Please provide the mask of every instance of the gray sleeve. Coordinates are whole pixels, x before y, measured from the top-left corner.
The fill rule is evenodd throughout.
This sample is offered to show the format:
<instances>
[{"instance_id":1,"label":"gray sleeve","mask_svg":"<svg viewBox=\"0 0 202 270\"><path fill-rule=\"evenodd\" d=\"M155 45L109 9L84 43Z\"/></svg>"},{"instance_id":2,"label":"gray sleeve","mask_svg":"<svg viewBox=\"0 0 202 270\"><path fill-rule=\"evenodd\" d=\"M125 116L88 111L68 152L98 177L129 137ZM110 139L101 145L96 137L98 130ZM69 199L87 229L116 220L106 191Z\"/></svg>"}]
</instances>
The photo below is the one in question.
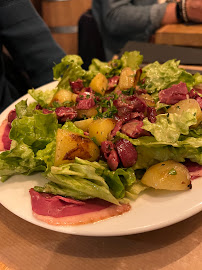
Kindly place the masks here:
<instances>
[{"instance_id":1,"label":"gray sleeve","mask_svg":"<svg viewBox=\"0 0 202 270\"><path fill-rule=\"evenodd\" d=\"M160 27L163 16L164 16L167 4L165 3L163 4L155 4L151 6L150 13L150 17L152 25L154 30L158 29Z\"/></svg>"},{"instance_id":2,"label":"gray sleeve","mask_svg":"<svg viewBox=\"0 0 202 270\"><path fill-rule=\"evenodd\" d=\"M149 36L160 26L160 23L165 12L166 7L167 3L161 4L157 4L157 1L152 0L142 1L118 0L120 1L114 0L102 0L101 9L98 15L100 18L101 23L111 35L117 35L115 34L124 35L129 39L133 39L135 35L142 33Z\"/></svg>"}]
</instances>

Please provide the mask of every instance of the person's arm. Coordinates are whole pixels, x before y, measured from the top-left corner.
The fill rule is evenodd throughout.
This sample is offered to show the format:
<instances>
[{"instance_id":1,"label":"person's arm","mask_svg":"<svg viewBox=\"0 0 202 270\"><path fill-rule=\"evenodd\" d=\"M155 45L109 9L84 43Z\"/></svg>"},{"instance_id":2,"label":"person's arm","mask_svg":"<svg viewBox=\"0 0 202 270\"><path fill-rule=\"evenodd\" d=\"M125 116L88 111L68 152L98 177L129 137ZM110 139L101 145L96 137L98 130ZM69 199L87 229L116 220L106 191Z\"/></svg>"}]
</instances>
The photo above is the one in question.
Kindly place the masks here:
<instances>
[{"instance_id":1,"label":"person's arm","mask_svg":"<svg viewBox=\"0 0 202 270\"><path fill-rule=\"evenodd\" d=\"M176 14L176 3L169 3L166 8L163 18L162 17L161 24L162 26L168 24L177 24L178 22L178 20Z\"/></svg>"},{"instance_id":2,"label":"person's arm","mask_svg":"<svg viewBox=\"0 0 202 270\"><path fill-rule=\"evenodd\" d=\"M150 0L144 1L144 5L140 4L140 0L138 5L133 4L130 0L119 0L121 1L113 0L102 0L102 10L99 11L102 23L108 32L112 35L119 35L119 36L123 35L129 38L133 39L135 35L141 33L145 33L145 35L150 36L156 28L157 28L161 25L161 21L164 15L166 9L167 3L162 4L158 4L157 1Z\"/></svg>"},{"instance_id":3,"label":"person's arm","mask_svg":"<svg viewBox=\"0 0 202 270\"><path fill-rule=\"evenodd\" d=\"M184 15L188 23L189 22L202 22L202 1L200 0L185 0L187 1L183 1L182 0L181 7L182 8L184 9L185 15ZM179 21L176 15L176 3L169 3L166 8L165 13L161 22L161 25L171 24L176 23L180 22ZM180 2L181 2L180 0L177 1Z\"/></svg>"},{"instance_id":4,"label":"person's arm","mask_svg":"<svg viewBox=\"0 0 202 270\"><path fill-rule=\"evenodd\" d=\"M51 81L53 80L53 75L52 68L54 64L60 62L61 58L65 56L65 53L53 39L48 28L38 14L32 4L29 0L1 0L0 5L0 37L2 42L8 50L11 55L20 68L27 72L33 86L36 87Z\"/></svg>"}]
</instances>

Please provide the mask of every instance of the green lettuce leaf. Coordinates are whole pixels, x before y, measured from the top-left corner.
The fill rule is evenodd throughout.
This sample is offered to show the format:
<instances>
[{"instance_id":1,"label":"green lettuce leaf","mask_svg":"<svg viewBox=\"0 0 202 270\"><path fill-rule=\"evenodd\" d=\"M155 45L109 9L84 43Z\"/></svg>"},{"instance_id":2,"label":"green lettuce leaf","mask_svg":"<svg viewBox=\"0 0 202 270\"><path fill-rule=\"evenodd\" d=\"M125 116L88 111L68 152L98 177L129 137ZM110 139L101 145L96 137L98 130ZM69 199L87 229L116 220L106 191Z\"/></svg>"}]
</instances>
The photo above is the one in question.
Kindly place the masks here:
<instances>
[{"instance_id":1,"label":"green lettuce leaf","mask_svg":"<svg viewBox=\"0 0 202 270\"><path fill-rule=\"evenodd\" d=\"M120 75L121 72L124 67L129 67L134 70L137 70L142 62L143 60L143 56L137 51L134 51L130 52L124 52L120 59L114 59L108 63L109 62L103 62L95 58L94 60L93 58L91 65L89 66L89 70L93 72L95 74L99 72L103 74L108 77L111 77L116 75Z\"/></svg>"},{"instance_id":2,"label":"green lettuce leaf","mask_svg":"<svg viewBox=\"0 0 202 270\"><path fill-rule=\"evenodd\" d=\"M45 170L45 166L39 161L35 158L34 153L28 146L22 143L16 145L16 147L11 150L6 151L1 153L0 156L0 175L2 178L2 180L5 180L9 177L16 174L25 174L27 175L35 171L41 171Z\"/></svg>"},{"instance_id":3,"label":"green lettuce leaf","mask_svg":"<svg viewBox=\"0 0 202 270\"><path fill-rule=\"evenodd\" d=\"M64 74L69 65L70 65L70 66L74 64L80 66L84 63L83 62L80 56L76 55L67 55L61 59L61 62L53 67L53 73L54 79L60 79Z\"/></svg>"},{"instance_id":4,"label":"green lettuce leaf","mask_svg":"<svg viewBox=\"0 0 202 270\"><path fill-rule=\"evenodd\" d=\"M46 173L47 173L52 169L50 168L54 165L55 153L56 146L56 142L54 139L52 142L48 143L44 149L40 150L37 151L36 155L36 159L44 163L46 167Z\"/></svg>"},{"instance_id":5,"label":"green lettuce leaf","mask_svg":"<svg viewBox=\"0 0 202 270\"><path fill-rule=\"evenodd\" d=\"M129 52L124 52L124 53L121 58L120 60L122 61L122 67L129 67L134 70L137 70L142 63L143 59L143 55L142 54L141 56L139 51L133 51Z\"/></svg>"},{"instance_id":6,"label":"green lettuce leaf","mask_svg":"<svg viewBox=\"0 0 202 270\"><path fill-rule=\"evenodd\" d=\"M140 194L141 193L147 189L148 189L148 186L146 186L139 181L135 183L126 191L126 198L132 199L133 200L137 198Z\"/></svg>"},{"instance_id":7,"label":"green lettuce leaf","mask_svg":"<svg viewBox=\"0 0 202 270\"><path fill-rule=\"evenodd\" d=\"M150 94L168 88L174 84L177 84L181 82L185 82L189 90L195 85L195 81L196 79L189 73L183 69L179 67L180 61L177 61L173 59L161 64L157 61L146 66L142 69L143 71L141 78L142 80L144 77L145 83L142 87L146 89Z\"/></svg>"},{"instance_id":8,"label":"green lettuce leaf","mask_svg":"<svg viewBox=\"0 0 202 270\"><path fill-rule=\"evenodd\" d=\"M169 159L174 160L178 162L183 162L187 159L202 165L202 138L186 137L183 141L178 141L169 145L165 142L157 142L154 137L150 136L137 138L138 139L131 139L126 135L121 133L117 133L118 137L128 140L135 146L138 154L138 158L136 164L132 167L135 171L139 169L146 169L155 164L162 161L169 160Z\"/></svg>"},{"instance_id":9,"label":"green lettuce leaf","mask_svg":"<svg viewBox=\"0 0 202 270\"><path fill-rule=\"evenodd\" d=\"M93 167L96 169L95 173L101 176L102 176L109 187L113 195L118 199L120 199L124 197L125 193L125 189L129 187L136 182L136 178L134 170L131 168L119 168L115 171L111 171L109 170L106 162L99 162L101 163L96 162L92 162L88 161L77 158L76 157L75 162L80 164L81 165L88 165L88 167Z\"/></svg>"},{"instance_id":10,"label":"green lettuce leaf","mask_svg":"<svg viewBox=\"0 0 202 270\"><path fill-rule=\"evenodd\" d=\"M68 175L72 176L76 176L87 179L91 181L100 186L104 186L108 188L108 187L104 179L104 178L97 174L96 170L94 167L87 165L83 165L75 163L68 163L70 164L65 164L58 167L53 166L51 169L51 172L56 175L57 174Z\"/></svg>"},{"instance_id":11,"label":"green lettuce leaf","mask_svg":"<svg viewBox=\"0 0 202 270\"><path fill-rule=\"evenodd\" d=\"M95 198L87 194L80 191L74 190L75 189L66 188L63 186L61 186L53 182L49 182L45 184L44 187L36 186L34 188L35 191L40 192L44 192L56 195L60 195L62 196L75 198L79 200L85 200L93 198Z\"/></svg>"},{"instance_id":12,"label":"green lettuce leaf","mask_svg":"<svg viewBox=\"0 0 202 270\"><path fill-rule=\"evenodd\" d=\"M65 123L62 127L62 129L65 129L69 131L83 135L84 135L84 134L83 130L80 129L76 127L76 125L72 122L69 121L65 122Z\"/></svg>"},{"instance_id":13,"label":"green lettuce leaf","mask_svg":"<svg viewBox=\"0 0 202 270\"><path fill-rule=\"evenodd\" d=\"M197 72L197 73L194 74L193 77L195 81L194 84L194 86L196 86L200 84L202 84L202 74L201 74Z\"/></svg>"},{"instance_id":14,"label":"green lettuce leaf","mask_svg":"<svg viewBox=\"0 0 202 270\"><path fill-rule=\"evenodd\" d=\"M18 118L22 118L24 116L32 116L35 112L35 108L37 104L36 102L33 102L28 105L27 102L27 100L23 100L21 101L15 105L16 113Z\"/></svg>"},{"instance_id":15,"label":"green lettuce leaf","mask_svg":"<svg viewBox=\"0 0 202 270\"><path fill-rule=\"evenodd\" d=\"M42 108L48 108L50 103L52 100L54 96L57 91L57 88L53 89L44 91L40 89L32 89L28 90L28 93L36 100L38 104L40 104Z\"/></svg>"},{"instance_id":16,"label":"green lettuce leaf","mask_svg":"<svg viewBox=\"0 0 202 270\"><path fill-rule=\"evenodd\" d=\"M151 123L146 117L143 121L143 128L148 131L154 136L157 141L162 142L167 142L168 144L177 142L180 136L180 134L187 135L189 134L189 127L197 123L196 114L196 110L194 109L187 109L189 110L183 112L180 116L180 118L178 114L174 113L161 114L157 115L155 123Z\"/></svg>"},{"instance_id":17,"label":"green lettuce leaf","mask_svg":"<svg viewBox=\"0 0 202 270\"><path fill-rule=\"evenodd\" d=\"M75 81L78 79L82 79L84 84L84 85L88 86L89 83L95 74L93 72L84 70L81 66L83 62L80 56L74 55L67 55L60 61L62 62L58 64L53 68L54 78L59 80L58 86L58 89L64 88L65 89L71 90L70 83L70 81Z\"/></svg>"},{"instance_id":18,"label":"green lettuce leaf","mask_svg":"<svg viewBox=\"0 0 202 270\"><path fill-rule=\"evenodd\" d=\"M39 150L45 148L47 144L51 142L55 138L58 125L57 119L55 113L49 114L44 114L40 112L37 113L30 117L24 116L20 119L16 118L12 123L12 127L10 133L10 138L13 140L17 141L18 143L22 142L27 145L32 147L35 153Z\"/></svg>"},{"instance_id":19,"label":"green lettuce leaf","mask_svg":"<svg viewBox=\"0 0 202 270\"><path fill-rule=\"evenodd\" d=\"M51 181L68 190L69 193L72 190L86 195L87 196L98 198L108 201L114 204L119 204L116 198L113 196L108 187L98 185L88 179L83 178L76 176L71 176L67 174L55 174L51 171L47 176ZM72 197L76 199L80 199L74 196L76 195L74 194L67 195Z\"/></svg>"}]
</instances>

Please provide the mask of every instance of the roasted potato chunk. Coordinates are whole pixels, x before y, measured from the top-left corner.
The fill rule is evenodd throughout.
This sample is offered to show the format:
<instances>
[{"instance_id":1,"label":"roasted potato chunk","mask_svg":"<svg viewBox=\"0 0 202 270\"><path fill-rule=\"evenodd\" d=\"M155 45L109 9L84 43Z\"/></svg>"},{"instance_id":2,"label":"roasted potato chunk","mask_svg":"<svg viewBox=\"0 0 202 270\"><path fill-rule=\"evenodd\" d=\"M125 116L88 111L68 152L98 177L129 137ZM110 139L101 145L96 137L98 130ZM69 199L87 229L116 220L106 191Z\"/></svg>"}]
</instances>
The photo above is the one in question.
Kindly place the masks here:
<instances>
[{"instance_id":1,"label":"roasted potato chunk","mask_svg":"<svg viewBox=\"0 0 202 270\"><path fill-rule=\"evenodd\" d=\"M191 188L191 184L189 172L187 168L182 164L174 161L172 160L167 160L169 161L162 162L152 166L148 169L141 179L142 183L150 187L152 187L156 189L171 190L187 190Z\"/></svg>"},{"instance_id":2,"label":"roasted potato chunk","mask_svg":"<svg viewBox=\"0 0 202 270\"><path fill-rule=\"evenodd\" d=\"M97 115L98 111L97 112L97 107L95 106L89 109L77 109L77 119L90 118L91 118Z\"/></svg>"},{"instance_id":3,"label":"roasted potato chunk","mask_svg":"<svg viewBox=\"0 0 202 270\"><path fill-rule=\"evenodd\" d=\"M54 101L62 105L65 102L71 102L72 100L73 95L74 95L71 91L64 89L60 89L60 90L56 92L50 104L51 105L52 105Z\"/></svg>"},{"instance_id":4,"label":"roasted potato chunk","mask_svg":"<svg viewBox=\"0 0 202 270\"><path fill-rule=\"evenodd\" d=\"M182 100L177 103L173 105L168 109L168 113L175 113L180 115L181 114L185 111L190 108L196 109L196 115L197 123L191 127L197 127L200 123L202 120L202 114L201 109L198 103L195 99L184 99L186 100Z\"/></svg>"},{"instance_id":5,"label":"roasted potato chunk","mask_svg":"<svg viewBox=\"0 0 202 270\"><path fill-rule=\"evenodd\" d=\"M113 119L107 118L103 118L105 119L99 119L95 120L90 124L89 129L89 134L90 138L95 138L97 143L100 145L102 144L100 143L106 140L107 140L110 133L114 128L115 126L115 122Z\"/></svg>"},{"instance_id":6,"label":"roasted potato chunk","mask_svg":"<svg viewBox=\"0 0 202 270\"><path fill-rule=\"evenodd\" d=\"M120 90L124 90L128 89L132 87L134 87L135 77L134 71L129 67L125 67L121 72L119 80L118 86Z\"/></svg>"},{"instance_id":7,"label":"roasted potato chunk","mask_svg":"<svg viewBox=\"0 0 202 270\"><path fill-rule=\"evenodd\" d=\"M102 95L104 95L106 90L107 90L108 82L107 78L101 73L98 73L92 80L89 86L93 89L92 90Z\"/></svg>"},{"instance_id":8,"label":"roasted potato chunk","mask_svg":"<svg viewBox=\"0 0 202 270\"><path fill-rule=\"evenodd\" d=\"M79 133L74 133L64 129L58 129L56 136L56 146L55 161L53 165L58 166L62 164L67 163L74 161L75 157L77 157L91 161L93 161L97 160L100 154L100 151L98 147L91 139L86 136L78 134Z\"/></svg>"}]
</instances>

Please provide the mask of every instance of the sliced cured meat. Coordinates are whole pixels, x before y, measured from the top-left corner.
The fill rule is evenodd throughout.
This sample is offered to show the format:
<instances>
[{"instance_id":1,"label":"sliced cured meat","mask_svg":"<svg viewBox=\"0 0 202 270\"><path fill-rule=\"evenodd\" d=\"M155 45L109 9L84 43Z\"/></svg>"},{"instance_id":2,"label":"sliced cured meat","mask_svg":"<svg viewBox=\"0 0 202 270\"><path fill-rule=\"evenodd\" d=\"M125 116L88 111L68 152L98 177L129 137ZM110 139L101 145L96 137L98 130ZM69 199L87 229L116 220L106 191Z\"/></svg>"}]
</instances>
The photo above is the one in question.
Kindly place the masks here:
<instances>
[{"instance_id":1,"label":"sliced cured meat","mask_svg":"<svg viewBox=\"0 0 202 270\"><path fill-rule=\"evenodd\" d=\"M32 204L32 208L34 217L42 221L52 225L77 225L91 223L115 216L120 215L130 210L130 204L115 205L100 199L91 199L84 201L80 201L69 198L65 198L61 196L55 196L50 194L44 193L39 193L33 190L35 189L30 189L31 200Z\"/></svg>"},{"instance_id":2,"label":"sliced cured meat","mask_svg":"<svg viewBox=\"0 0 202 270\"><path fill-rule=\"evenodd\" d=\"M112 205L107 208L104 209L96 212L87 213L74 216L70 216L58 218L53 217L49 216L45 216L39 215L34 212L33 211L33 216L37 219L51 225L77 225L81 225L90 223L94 223L111 217L117 216L129 211L132 207L128 204L123 204L119 206L116 205Z\"/></svg>"},{"instance_id":3,"label":"sliced cured meat","mask_svg":"<svg viewBox=\"0 0 202 270\"><path fill-rule=\"evenodd\" d=\"M10 150L8 149L10 149L11 141L9 137L10 127L9 123L8 122L6 118L2 123L0 127L0 151Z\"/></svg>"}]
</instances>

